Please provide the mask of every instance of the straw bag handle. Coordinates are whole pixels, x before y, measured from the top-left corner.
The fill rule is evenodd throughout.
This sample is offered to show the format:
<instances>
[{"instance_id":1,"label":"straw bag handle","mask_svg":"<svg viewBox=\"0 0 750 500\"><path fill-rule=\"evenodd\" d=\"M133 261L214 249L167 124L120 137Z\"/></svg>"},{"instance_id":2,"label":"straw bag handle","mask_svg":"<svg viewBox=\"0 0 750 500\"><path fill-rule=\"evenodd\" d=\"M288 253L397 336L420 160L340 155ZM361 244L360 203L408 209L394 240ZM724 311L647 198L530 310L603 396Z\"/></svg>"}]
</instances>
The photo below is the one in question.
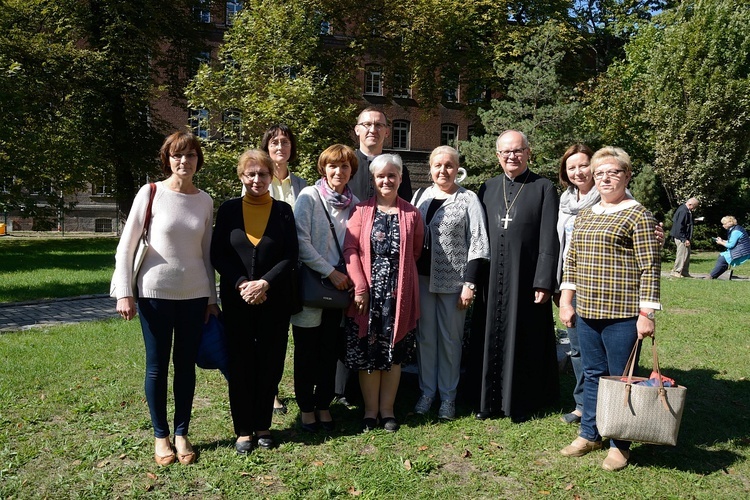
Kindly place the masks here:
<instances>
[{"instance_id":1,"label":"straw bag handle","mask_svg":"<svg viewBox=\"0 0 750 500\"><path fill-rule=\"evenodd\" d=\"M627 362L623 373L623 377L627 376L626 387L626 394L624 404L627 406L630 395L630 391L632 384L633 371L636 364L636 356L639 345L642 341L642 339L638 339L634 345L633 349ZM655 338L656 337L651 336L652 344L652 361L653 371L656 371L659 385L659 397L666 410L670 410L666 400L666 392L664 388L659 364Z\"/></svg>"}]
</instances>

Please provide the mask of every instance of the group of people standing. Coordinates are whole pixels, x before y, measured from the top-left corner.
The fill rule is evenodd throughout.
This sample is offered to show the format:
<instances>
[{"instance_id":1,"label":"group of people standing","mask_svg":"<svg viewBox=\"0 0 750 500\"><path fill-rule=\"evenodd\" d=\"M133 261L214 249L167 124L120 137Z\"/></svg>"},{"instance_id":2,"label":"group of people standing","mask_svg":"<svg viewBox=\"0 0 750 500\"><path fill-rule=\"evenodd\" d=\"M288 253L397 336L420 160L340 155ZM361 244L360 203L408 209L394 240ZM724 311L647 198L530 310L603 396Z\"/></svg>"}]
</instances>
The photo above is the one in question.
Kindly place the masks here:
<instances>
[{"instance_id":1,"label":"group of people standing","mask_svg":"<svg viewBox=\"0 0 750 500\"><path fill-rule=\"evenodd\" d=\"M563 419L582 422L581 434L562 454L578 456L602 446L595 419L597 377L621 372L626 360L619 355L654 330L654 310L659 309L659 248L653 217L625 191L632 171L627 153L614 147L595 153L581 144L565 152L559 176L567 189L560 200L552 182L528 170L530 147L524 133L510 129L497 137L496 154L504 173L486 182L477 195L458 184L459 154L448 145L435 149L429 158L431 185L412 194L409 174L398 155L381 154L390 127L383 112L369 107L360 114L354 129L360 143L359 151L338 143L326 149L317 160L318 180L310 187L288 170L297 148L293 132L281 124L270 128L259 149L243 153L236 168L244 194L221 205L212 231L211 199L191 182L204 161L200 144L193 134L177 132L166 139L161 154L166 180L155 184L151 222L144 218L152 188L144 186L136 197L118 249L113 287L118 313L130 320L139 311L147 354L146 393L155 434L155 460L161 464L196 460L187 436L195 379L194 363L203 322L218 311L213 269L220 273L220 291L229 348L229 394L238 454L275 445L269 430L283 368L290 322L294 338L294 387L303 431L330 431L336 428L329 408L336 394L344 394L348 369L357 373L364 403L362 430L400 428L394 410L402 364L415 340L421 394L413 411L425 415L439 397L438 418L453 419L458 388L467 310L473 305L467 395L476 401L478 419L502 415L521 422L560 397L552 298L559 299L560 320L579 331L572 349L578 354L576 410ZM339 290L350 290L352 300L346 309L307 307L300 302L295 278L298 265L305 265ZM170 441L166 410L168 365L174 337L174 449ZM148 256L135 277L131 268L143 225L151 223ZM627 443L615 443L603 466L613 471L627 464Z\"/></svg>"}]
</instances>

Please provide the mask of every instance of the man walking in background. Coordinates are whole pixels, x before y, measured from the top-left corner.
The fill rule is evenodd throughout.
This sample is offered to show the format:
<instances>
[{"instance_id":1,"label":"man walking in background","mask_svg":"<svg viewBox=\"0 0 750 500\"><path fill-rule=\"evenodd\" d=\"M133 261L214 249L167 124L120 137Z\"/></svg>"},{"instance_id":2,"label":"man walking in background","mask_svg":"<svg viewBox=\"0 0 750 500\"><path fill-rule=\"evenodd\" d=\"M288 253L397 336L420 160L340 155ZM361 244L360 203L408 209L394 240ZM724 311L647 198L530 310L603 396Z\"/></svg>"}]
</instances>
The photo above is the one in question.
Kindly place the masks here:
<instances>
[{"instance_id":1,"label":"man walking in background","mask_svg":"<svg viewBox=\"0 0 750 500\"><path fill-rule=\"evenodd\" d=\"M670 234L675 240L677 250L675 263L670 275L677 278L684 277L691 277L689 271L691 244L693 233L693 218L692 211L699 206L699 202L696 198L692 197L683 204L678 207L673 217L673 222Z\"/></svg>"}]
</instances>

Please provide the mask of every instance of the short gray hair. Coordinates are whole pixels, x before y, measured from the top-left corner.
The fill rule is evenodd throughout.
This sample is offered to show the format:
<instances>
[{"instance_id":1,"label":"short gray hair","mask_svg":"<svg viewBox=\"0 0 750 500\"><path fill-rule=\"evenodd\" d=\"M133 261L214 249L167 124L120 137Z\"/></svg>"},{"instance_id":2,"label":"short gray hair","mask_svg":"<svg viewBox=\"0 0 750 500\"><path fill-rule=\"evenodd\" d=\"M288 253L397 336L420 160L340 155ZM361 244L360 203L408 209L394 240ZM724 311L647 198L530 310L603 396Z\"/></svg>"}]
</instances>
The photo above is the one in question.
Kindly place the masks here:
<instances>
[{"instance_id":1,"label":"short gray hair","mask_svg":"<svg viewBox=\"0 0 750 500\"><path fill-rule=\"evenodd\" d=\"M456 165L457 168L460 162L459 155L458 151L454 148L446 145L441 145L443 146L439 146L432 151L429 158L429 165L432 166L433 159L437 156L443 154L448 154Z\"/></svg>"},{"instance_id":2,"label":"short gray hair","mask_svg":"<svg viewBox=\"0 0 750 500\"><path fill-rule=\"evenodd\" d=\"M519 130L509 129L504 131L497 137L496 144L496 150L498 150L499 146L500 139L505 135L512 132L520 134L522 138L522 143L524 148L529 148L529 142L526 134Z\"/></svg>"},{"instance_id":3,"label":"short gray hair","mask_svg":"<svg viewBox=\"0 0 750 500\"><path fill-rule=\"evenodd\" d=\"M369 166L370 174L373 175L379 170L390 164L394 165L397 169L399 175L403 175L403 164L402 160L400 156L396 154L382 154L375 157Z\"/></svg>"}]
</instances>

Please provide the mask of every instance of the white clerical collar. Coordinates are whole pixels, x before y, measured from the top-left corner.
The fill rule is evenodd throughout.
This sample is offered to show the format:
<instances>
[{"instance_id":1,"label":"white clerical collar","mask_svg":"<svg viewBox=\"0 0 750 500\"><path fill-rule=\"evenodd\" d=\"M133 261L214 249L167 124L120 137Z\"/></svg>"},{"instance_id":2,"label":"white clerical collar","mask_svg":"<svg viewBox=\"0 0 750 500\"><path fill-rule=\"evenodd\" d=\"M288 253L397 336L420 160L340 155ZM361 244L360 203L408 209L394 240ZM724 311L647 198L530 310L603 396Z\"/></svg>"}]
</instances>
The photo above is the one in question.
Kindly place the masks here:
<instances>
[{"instance_id":1,"label":"white clerical collar","mask_svg":"<svg viewBox=\"0 0 750 500\"><path fill-rule=\"evenodd\" d=\"M513 178L511 178L508 174L504 172L504 173L508 180L509 180L512 182L519 178L521 176L528 172L528 166L524 171L518 174Z\"/></svg>"},{"instance_id":2,"label":"white clerical collar","mask_svg":"<svg viewBox=\"0 0 750 500\"><path fill-rule=\"evenodd\" d=\"M359 151L371 162L377 155L369 155L366 153L361 149Z\"/></svg>"}]
</instances>

